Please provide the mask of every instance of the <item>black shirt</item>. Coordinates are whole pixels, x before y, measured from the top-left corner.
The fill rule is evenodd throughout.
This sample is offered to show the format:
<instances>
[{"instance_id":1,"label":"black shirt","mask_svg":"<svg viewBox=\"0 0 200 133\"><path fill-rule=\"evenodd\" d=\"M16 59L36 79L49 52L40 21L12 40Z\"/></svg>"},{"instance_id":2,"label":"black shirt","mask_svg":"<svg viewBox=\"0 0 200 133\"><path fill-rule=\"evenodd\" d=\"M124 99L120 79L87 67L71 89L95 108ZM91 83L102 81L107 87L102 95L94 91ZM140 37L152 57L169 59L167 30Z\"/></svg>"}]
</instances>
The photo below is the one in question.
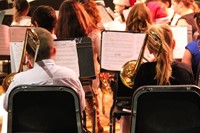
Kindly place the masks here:
<instances>
[{"instance_id":1,"label":"black shirt","mask_svg":"<svg viewBox=\"0 0 200 133\"><path fill-rule=\"evenodd\" d=\"M137 73L135 78L134 83L133 89L135 90L139 87L145 85L157 85L157 80L155 79L156 73L156 63L158 62L148 62L141 64L141 65ZM194 79L192 69L186 64L181 62L175 61L174 61L171 66L172 66L172 78L171 76L170 81L171 85L175 85L190 84L194 84ZM165 71L164 69L163 71Z\"/></svg>"}]
</instances>

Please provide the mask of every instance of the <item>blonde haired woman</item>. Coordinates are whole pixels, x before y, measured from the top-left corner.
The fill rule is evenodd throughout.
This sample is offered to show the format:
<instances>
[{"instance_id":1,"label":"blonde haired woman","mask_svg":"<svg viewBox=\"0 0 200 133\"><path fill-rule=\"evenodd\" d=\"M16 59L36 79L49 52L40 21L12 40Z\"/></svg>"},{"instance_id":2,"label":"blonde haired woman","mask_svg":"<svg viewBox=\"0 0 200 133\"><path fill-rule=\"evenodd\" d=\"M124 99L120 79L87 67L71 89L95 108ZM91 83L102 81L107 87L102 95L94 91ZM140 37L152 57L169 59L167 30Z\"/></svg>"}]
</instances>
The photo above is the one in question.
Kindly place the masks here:
<instances>
[{"instance_id":1,"label":"blonde haired woman","mask_svg":"<svg viewBox=\"0 0 200 133\"><path fill-rule=\"evenodd\" d=\"M147 38L146 42L147 48L148 48L150 53L154 55L155 58L153 62L148 62L141 64L138 71L136 72L136 76L134 81L133 92L138 88L141 86L146 85L175 85L182 84L180 85L187 84L194 84L194 80L193 75L191 68L187 64L173 60L173 49L175 46L175 40L173 39L173 35L169 25L165 24L154 24L149 27L147 31ZM130 126L131 120L129 116L129 120L127 117L123 124L125 127L122 131L121 133L129 133L130 131ZM143 132L142 129L141 127L141 132Z\"/></svg>"},{"instance_id":2,"label":"blonde haired woman","mask_svg":"<svg viewBox=\"0 0 200 133\"><path fill-rule=\"evenodd\" d=\"M147 31L147 39L146 44L149 50L149 52L153 54L155 58L155 62L148 62L141 65L136 75L134 84L133 88L134 90L143 85L168 85L189 84L194 84L193 74L191 68L187 64L173 60L173 49L175 46L175 40L173 39L173 35L171 30L169 26L164 24L159 24L161 25L152 25Z\"/></svg>"}]
</instances>

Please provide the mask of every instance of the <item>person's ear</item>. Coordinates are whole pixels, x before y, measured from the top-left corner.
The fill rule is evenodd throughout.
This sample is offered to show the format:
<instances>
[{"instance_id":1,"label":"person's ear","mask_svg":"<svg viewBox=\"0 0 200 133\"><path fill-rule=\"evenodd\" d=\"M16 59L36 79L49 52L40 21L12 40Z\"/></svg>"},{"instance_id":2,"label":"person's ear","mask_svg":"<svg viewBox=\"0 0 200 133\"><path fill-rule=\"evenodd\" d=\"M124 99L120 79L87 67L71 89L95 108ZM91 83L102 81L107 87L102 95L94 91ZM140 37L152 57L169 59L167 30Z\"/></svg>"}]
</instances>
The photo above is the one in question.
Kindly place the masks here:
<instances>
[{"instance_id":1,"label":"person's ear","mask_svg":"<svg viewBox=\"0 0 200 133\"><path fill-rule=\"evenodd\" d=\"M57 55L56 54L56 48L54 46L52 53L53 56Z\"/></svg>"},{"instance_id":2,"label":"person's ear","mask_svg":"<svg viewBox=\"0 0 200 133\"><path fill-rule=\"evenodd\" d=\"M173 38L171 48L174 49L176 44L176 42Z\"/></svg>"},{"instance_id":3,"label":"person's ear","mask_svg":"<svg viewBox=\"0 0 200 133\"><path fill-rule=\"evenodd\" d=\"M38 23L36 22L38 21L34 21L34 25L35 27L39 27Z\"/></svg>"}]
</instances>

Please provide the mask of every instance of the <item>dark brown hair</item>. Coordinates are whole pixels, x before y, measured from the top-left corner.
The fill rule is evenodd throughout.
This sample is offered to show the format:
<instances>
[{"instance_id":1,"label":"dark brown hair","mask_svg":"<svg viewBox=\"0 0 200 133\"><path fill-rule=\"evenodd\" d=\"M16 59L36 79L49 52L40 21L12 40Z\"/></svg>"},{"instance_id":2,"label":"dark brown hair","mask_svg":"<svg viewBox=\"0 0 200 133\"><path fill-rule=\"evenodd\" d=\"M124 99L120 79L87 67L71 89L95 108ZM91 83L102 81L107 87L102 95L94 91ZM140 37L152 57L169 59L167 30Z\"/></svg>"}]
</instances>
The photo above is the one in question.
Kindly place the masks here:
<instances>
[{"instance_id":1,"label":"dark brown hair","mask_svg":"<svg viewBox=\"0 0 200 133\"><path fill-rule=\"evenodd\" d=\"M61 5L59 9L59 13L58 20L56 28L55 33L58 39L71 38L80 37L84 37L86 36L97 27L96 26L92 21L90 17L82 5L82 4L76 1L71 1L65 0Z\"/></svg>"},{"instance_id":2,"label":"dark brown hair","mask_svg":"<svg viewBox=\"0 0 200 133\"><path fill-rule=\"evenodd\" d=\"M151 13L149 9L148 9L144 3L138 3L134 5L130 11L128 17L127 16L126 26L126 30L134 32L145 32L148 28L153 22L152 21Z\"/></svg>"}]
</instances>

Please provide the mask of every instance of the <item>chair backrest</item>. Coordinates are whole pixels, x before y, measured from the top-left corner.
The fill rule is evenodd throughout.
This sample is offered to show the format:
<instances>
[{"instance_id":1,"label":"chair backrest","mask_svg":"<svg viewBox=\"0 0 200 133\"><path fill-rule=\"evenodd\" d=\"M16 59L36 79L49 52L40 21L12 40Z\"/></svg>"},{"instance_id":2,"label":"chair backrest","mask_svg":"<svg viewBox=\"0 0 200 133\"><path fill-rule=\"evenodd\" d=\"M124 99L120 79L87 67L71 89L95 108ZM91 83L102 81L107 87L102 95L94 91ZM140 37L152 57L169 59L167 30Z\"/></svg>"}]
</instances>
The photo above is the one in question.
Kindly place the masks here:
<instances>
[{"instance_id":1,"label":"chair backrest","mask_svg":"<svg viewBox=\"0 0 200 133\"><path fill-rule=\"evenodd\" d=\"M171 86L143 86L137 89L133 96L132 103L133 107L132 108L132 112L131 133L200 133L200 88L196 86L190 85L173 85Z\"/></svg>"},{"instance_id":2,"label":"chair backrest","mask_svg":"<svg viewBox=\"0 0 200 133\"><path fill-rule=\"evenodd\" d=\"M13 89L9 96L8 111L8 133L12 133L19 132L17 133L31 132L38 133L36 132L45 133L65 133L69 132L74 133L82 133L82 128L80 104L79 98L77 94L74 90L69 87L49 86L30 86L24 85L26 86L19 86Z\"/></svg>"},{"instance_id":3,"label":"chair backrest","mask_svg":"<svg viewBox=\"0 0 200 133\"><path fill-rule=\"evenodd\" d=\"M196 85L200 87L200 62L199 62L196 76L195 79L196 77L195 84Z\"/></svg>"}]
</instances>

